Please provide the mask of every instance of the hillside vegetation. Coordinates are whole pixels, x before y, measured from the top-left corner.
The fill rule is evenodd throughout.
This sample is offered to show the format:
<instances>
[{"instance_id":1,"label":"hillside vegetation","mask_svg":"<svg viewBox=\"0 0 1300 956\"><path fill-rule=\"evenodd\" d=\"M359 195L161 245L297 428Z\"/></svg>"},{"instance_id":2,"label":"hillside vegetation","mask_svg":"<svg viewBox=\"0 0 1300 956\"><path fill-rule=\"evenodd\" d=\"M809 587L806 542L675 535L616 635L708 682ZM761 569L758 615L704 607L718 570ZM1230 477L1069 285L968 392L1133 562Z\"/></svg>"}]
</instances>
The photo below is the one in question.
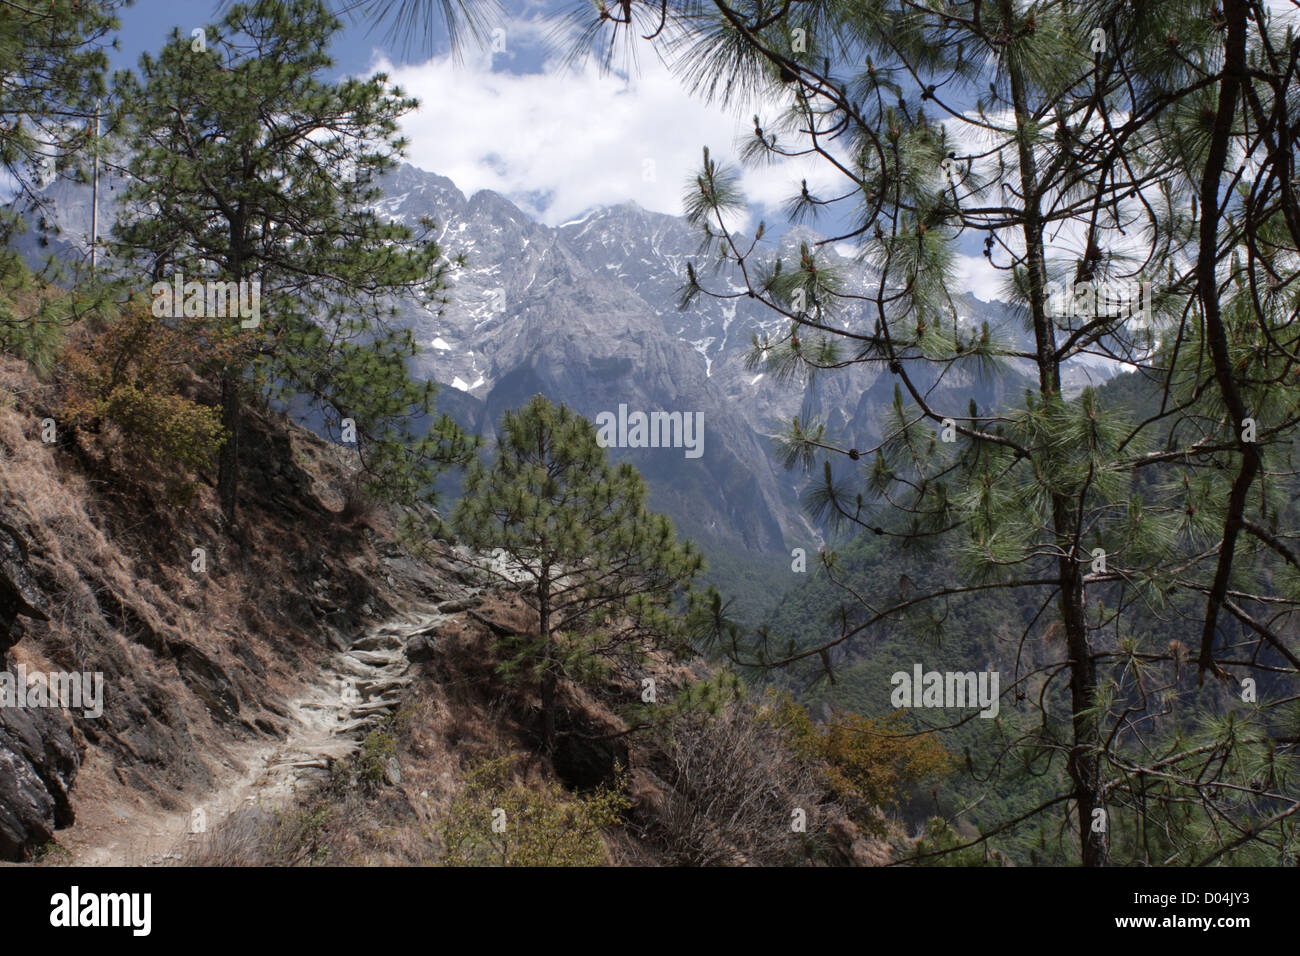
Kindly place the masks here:
<instances>
[{"instance_id":1,"label":"hillside vegetation","mask_svg":"<svg viewBox=\"0 0 1300 956\"><path fill-rule=\"evenodd\" d=\"M217 398L183 361L182 338L139 334L131 311L63 320L54 352L39 364L10 353L0 366L0 517L25 542L28 570L46 620L27 618L6 659L12 670L101 672L105 681L102 717L54 710L24 743L7 708L0 726L0 753L31 768L29 792L0 791L6 815L26 799L37 810L4 817L5 856L59 862L255 864L881 863L891 854L875 805L846 810L825 758L809 751L779 718L780 708L701 661L656 654L606 669L595 683L558 682L556 746L546 751L536 685L512 677L507 650L537 631L536 612L449 542L414 536L400 511L360 490L356 451L316 437L265 406L245 408L241 423L244 500L237 534L229 532L216 497L212 432L185 424L205 421ZM403 678L381 695L361 680L360 726L349 727L327 757L271 782L286 742L301 737L305 706L336 676L340 655L368 659L386 622L416 621L424 613L439 622L398 646ZM640 705L645 679L655 679L661 713ZM195 808L208 808L202 832L190 832ZM504 807L509 825L498 834L492 813ZM872 821L878 836L866 836L853 817ZM808 817L805 829L790 826L796 808ZM25 299L11 295L7 303L21 316Z\"/></svg>"}]
</instances>

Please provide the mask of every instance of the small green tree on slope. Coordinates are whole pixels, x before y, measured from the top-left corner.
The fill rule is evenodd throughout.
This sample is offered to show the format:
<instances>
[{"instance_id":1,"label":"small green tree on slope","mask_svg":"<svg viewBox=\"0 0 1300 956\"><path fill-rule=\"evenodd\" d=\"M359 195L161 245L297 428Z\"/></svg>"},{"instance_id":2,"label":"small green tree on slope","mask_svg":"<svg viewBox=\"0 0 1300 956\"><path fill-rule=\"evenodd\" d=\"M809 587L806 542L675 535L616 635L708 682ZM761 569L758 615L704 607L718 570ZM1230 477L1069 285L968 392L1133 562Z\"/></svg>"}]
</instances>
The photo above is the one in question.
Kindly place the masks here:
<instances>
[{"instance_id":1,"label":"small green tree on slope","mask_svg":"<svg viewBox=\"0 0 1300 956\"><path fill-rule=\"evenodd\" d=\"M637 660L652 648L681 649L687 634L674 606L704 563L690 543L679 543L669 518L646 510L647 486L631 464L611 464L597 441L595 426L566 407L537 396L522 410L502 416L496 461L489 467L478 461L471 465L452 523L464 544L481 551L500 549L495 571L525 582L524 599L538 615L538 634L517 639L509 646L508 671L536 678L540 685L545 749L553 750L556 734L556 689L559 678L588 679L606 672L615 660Z\"/></svg>"}]
</instances>

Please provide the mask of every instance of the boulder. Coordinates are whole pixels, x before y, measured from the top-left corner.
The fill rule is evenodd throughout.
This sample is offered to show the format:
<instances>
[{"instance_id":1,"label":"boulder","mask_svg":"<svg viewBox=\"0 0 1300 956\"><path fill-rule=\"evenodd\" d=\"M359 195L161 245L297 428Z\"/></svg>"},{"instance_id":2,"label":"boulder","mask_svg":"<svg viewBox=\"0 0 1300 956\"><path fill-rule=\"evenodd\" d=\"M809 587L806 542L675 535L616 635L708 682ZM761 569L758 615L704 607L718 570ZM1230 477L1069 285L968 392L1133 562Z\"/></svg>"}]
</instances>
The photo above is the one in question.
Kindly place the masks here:
<instances>
[{"instance_id":1,"label":"boulder","mask_svg":"<svg viewBox=\"0 0 1300 956\"><path fill-rule=\"evenodd\" d=\"M438 648L438 642L436 636L427 632L410 637L405 646L405 654L408 660L414 663L418 663L431 661L435 658Z\"/></svg>"}]
</instances>

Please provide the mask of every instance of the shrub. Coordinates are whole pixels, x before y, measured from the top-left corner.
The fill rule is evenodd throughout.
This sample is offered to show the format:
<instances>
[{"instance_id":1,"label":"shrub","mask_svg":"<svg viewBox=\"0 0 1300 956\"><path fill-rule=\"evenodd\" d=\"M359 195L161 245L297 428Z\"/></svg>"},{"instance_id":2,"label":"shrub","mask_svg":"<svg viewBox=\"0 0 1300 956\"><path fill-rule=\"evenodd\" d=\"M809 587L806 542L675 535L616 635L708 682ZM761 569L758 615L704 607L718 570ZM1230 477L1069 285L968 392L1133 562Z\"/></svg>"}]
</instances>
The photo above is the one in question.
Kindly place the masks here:
<instances>
[{"instance_id":1,"label":"shrub","mask_svg":"<svg viewBox=\"0 0 1300 956\"><path fill-rule=\"evenodd\" d=\"M629 804L622 786L603 788L584 796L570 794L557 783L547 780L531 786L516 778L515 767L521 755L510 754L482 762L469 772L464 789L451 806L442 830L445 863L451 865L548 866L596 866L607 862L602 831L616 824Z\"/></svg>"},{"instance_id":2,"label":"shrub","mask_svg":"<svg viewBox=\"0 0 1300 956\"><path fill-rule=\"evenodd\" d=\"M735 702L713 715L695 712L676 721L664 743L666 787L655 811L646 822L646 835L661 846L674 863L681 865L790 865L821 861L829 848L829 825L840 809L826 799L826 788L814 764L797 753L788 740L787 734L745 702ZM802 830L794 825L801 818Z\"/></svg>"},{"instance_id":3,"label":"shrub","mask_svg":"<svg viewBox=\"0 0 1300 956\"><path fill-rule=\"evenodd\" d=\"M946 820L936 817L929 820L924 832L911 852L919 858L920 866L961 866L965 867L984 866L1007 866L1009 862L1005 855L985 841L972 846L965 845L972 842L972 836L963 836Z\"/></svg>"},{"instance_id":4,"label":"shrub","mask_svg":"<svg viewBox=\"0 0 1300 956\"><path fill-rule=\"evenodd\" d=\"M396 733L405 715L395 715L388 717L381 727L370 732L364 739L356 762L357 778L362 785L369 788L376 787L383 783L388 773L390 761L395 760L398 750Z\"/></svg>"},{"instance_id":5,"label":"shrub","mask_svg":"<svg viewBox=\"0 0 1300 956\"><path fill-rule=\"evenodd\" d=\"M0 259L6 260L0 268L0 351L12 354L28 362L41 374L49 371L64 340L66 320L60 304L69 298L67 293L55 287L40 288L23 264L8 259L9 254L0 251Z\"/></svg>"},{"instance_id":6,"label":"shrub","mask_svg":"<svg viewBox=\"0 0 1300 956\"><path fill-rule=\"evenodd\" d=\"M909 788L923 780L949 772L952 759L931 733L914 733L907 727L904 715L899 710L879 719L838 711L822 726L815 725L807 711L786 694L778 698L772 714L774 721L789 732L792 743L801 754L823 761L827 784L860 827L881 835L885 831L880 811L896 808Z\"/></svg>"},{"instance_id":7,"label":"shrub","mask_svg":"<svg viewBox=\"0 0 1300 956\"><path fill-rule=\"evenodd\" d=\"M184 320L160 321L138 302L118 317L101 322L98 329L87 328L62 352L60 364L60 415L85 444L98 444L106 453L119 438L116 460L122 471L155 475L165 480L171 491L185 497L191 489L190 475L208 467L225 438L217 409L199 403L182 394L195 366L217 359L228 342L212 341Z\"/></svg>"}]
</instances>

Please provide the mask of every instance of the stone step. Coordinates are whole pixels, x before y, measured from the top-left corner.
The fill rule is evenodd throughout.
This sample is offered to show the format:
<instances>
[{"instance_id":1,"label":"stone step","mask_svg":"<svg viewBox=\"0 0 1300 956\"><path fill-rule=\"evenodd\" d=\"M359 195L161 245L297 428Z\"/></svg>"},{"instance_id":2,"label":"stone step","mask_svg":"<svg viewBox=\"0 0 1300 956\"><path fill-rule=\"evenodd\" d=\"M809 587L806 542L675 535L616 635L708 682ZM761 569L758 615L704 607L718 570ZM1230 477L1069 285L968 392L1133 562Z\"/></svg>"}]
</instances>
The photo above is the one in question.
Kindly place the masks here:
<instances>
[{"instance_id":1,"label":"stone step","mask_svg":"<svg viewBox=\"0 0 1300 956\"><path fill-rule=\"evenodd\" d=\"M351 650L342 656L344 660L352 659L364 665L375 666L393 665L401 659L400 651L394 652Z\"/></svg>"},{"instance_id":2,"label":"stone step","mask_svg":"<svg viewBox=\"0 0 1300 956\"><path fill-rule=\"evenodd\" d=\"M409 686L412 682L412 678L399 676L370 681L358 681L357 688L363 697L370 698L388 693Z\"/></svg>"},{"instance_id":3,"label":"stone step","mask_svg":"<svg viewBox=\"0 0 1300 956\"><path fill-rule=\"evenodd\" d=\"M379 633L365 636L356 641L349 649L349 651L380 651L400 649L403 645L402 639L399 635L391 633Z\"/></svg>"},{"instance_id":4,"label":"stone step","mask_svg":"<svg viewBox=\"0 0 1300 956\"><path fill-rule=\"evenodd\" d=\"M346 654L337 657L332 663L331 669L336 683L339 677L367 679L375 677L375 668Z\"/></svg>"},{"instance_id":5,"label":"stone step","mask_svg":"<svg viewBox=\"0 0 1300 956\"><path fill-rule=\"evenodd\" d=\"M399 701L393 700L378 700L373 702L369 702L355 706L351 710L352 716L364 716L376 713L384 713L392 711L396 706Z\"/></svg>"},{"instance_id":6,"label":"stone step","mask_svg":"<svg viewBox=\"0 0 1300 956\"><path fill-rule=\"evenodd\" d=\"M276 763L267 769L293 769L297 770L306 769L311 769L328 770L330 766L331 760L327 758L314 758L308 759Z\"/></svg>"}]
</instances>

